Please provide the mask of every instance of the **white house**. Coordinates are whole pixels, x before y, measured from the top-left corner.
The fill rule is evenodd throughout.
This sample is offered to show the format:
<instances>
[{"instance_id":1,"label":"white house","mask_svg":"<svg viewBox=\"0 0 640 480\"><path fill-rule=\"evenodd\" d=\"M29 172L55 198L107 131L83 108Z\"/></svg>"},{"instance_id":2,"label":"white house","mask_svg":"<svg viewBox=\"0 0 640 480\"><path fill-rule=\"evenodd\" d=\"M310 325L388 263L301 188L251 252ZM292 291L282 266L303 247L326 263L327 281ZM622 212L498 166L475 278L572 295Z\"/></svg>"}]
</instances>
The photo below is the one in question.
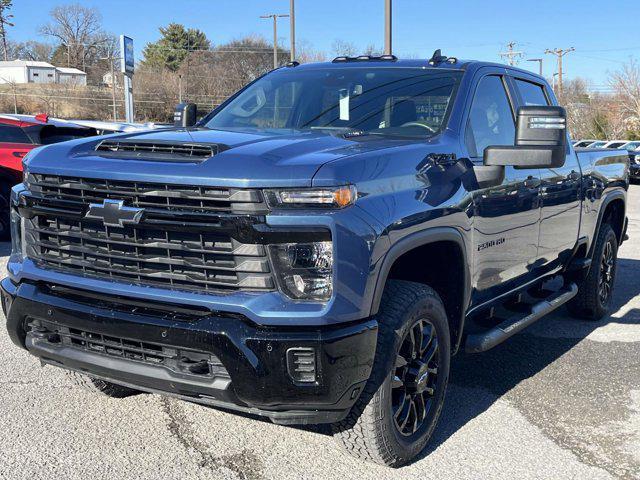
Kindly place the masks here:
<instances>
[{"instance_id":1,"label":"white house","mask_svg":"<svg viewBox=\"0 0 640 480\"><path fill-rule=\"evenodd\" d=\"M82 85L86 85L86 73L75 68L60 67L56 67L46 62L17 60L10 61L0 61L0 84L13 83L17 84L30 83L56 83Z\"/></svg>"},{"instance_id":2,"label":"white house","mask_svg":"<svg viewBox=\"0 0 640 480\"><path fill-rule=\"evenodd\" d=\"M11 61L0 61L0 83L56 83L56 70L54 66L46 62L15 60Z\"/></svg>"},{"instance_id":3,"label":"white house","mask_svg":"<svg viewBox=\"0 0 640 480\"><path fill-rule=\"evenodd\" d=\"M63 84L67 84L80 85L86 86L87 82L87 74L79 69L67 67L55 67L57 75L57 83Z\"/></svg>"}]
</instances>

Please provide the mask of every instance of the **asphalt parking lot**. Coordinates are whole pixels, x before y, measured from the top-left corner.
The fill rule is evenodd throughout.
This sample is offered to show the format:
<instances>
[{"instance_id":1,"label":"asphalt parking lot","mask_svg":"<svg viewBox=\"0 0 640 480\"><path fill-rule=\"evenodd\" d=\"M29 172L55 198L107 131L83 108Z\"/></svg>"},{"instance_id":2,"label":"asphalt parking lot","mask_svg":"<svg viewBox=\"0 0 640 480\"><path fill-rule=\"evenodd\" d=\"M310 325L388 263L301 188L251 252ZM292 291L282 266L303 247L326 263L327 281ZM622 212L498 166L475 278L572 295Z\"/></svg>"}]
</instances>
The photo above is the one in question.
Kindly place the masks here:
<instances>
[{"instance_id":1,"label":"asphalt parking lot","mask_svg":"<svg viewBox=\"0 0 640 480\"><path fill-rule=\"evenodd\" d=\"M613 314L598 324L570 319L563 309L493 350L478 356L460 355L454 359L445 408L430 448L422 459L403 469L391 470L354 460L339 451L324 429L301 429L284 427L154 395L141 395L121 400L96 397L72 387L60 370L52 367L41 368L37 360L12 345L2 329L0 333L0 479L80 478L199 479L241 478L245 479L354 478L561 479L640 478L640 186L632 186L629 201L629 240L621 247ZM3 275L9 245L0 243Z\"/></svg>"}]
</instances>

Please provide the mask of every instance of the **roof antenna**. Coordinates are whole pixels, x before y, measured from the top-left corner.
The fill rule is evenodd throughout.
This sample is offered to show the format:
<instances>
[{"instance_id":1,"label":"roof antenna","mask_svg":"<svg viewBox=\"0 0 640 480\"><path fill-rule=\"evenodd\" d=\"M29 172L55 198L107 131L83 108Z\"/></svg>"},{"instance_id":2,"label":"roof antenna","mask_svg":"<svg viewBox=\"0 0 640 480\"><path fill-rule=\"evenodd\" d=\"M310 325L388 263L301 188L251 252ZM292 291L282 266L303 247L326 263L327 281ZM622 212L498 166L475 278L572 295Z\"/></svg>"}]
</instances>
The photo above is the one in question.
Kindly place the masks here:
<instances>
[{"instance_id":1,"label":"roof antenna","mask_svg":"<svg viewBox=\"0 0 640 480\"><path fill-rule=\"evenodd\" d=\"M436 65L447 60L449 58L441 54L441 49L436 49L428 63L431 65Z\"/></svg>"}]
</instances>

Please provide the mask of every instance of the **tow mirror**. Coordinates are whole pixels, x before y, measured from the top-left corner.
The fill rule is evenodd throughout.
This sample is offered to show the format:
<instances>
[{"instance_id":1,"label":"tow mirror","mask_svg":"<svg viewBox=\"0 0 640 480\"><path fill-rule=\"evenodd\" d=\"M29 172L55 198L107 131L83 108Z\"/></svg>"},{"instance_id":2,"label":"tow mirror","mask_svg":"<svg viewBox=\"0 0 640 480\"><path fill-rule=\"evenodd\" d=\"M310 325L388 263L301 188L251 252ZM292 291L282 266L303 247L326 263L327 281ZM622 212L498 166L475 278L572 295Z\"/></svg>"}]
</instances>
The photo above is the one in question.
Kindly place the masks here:
<instances>
[{"instance_id":1,"label":"tow mirror","mask_svg":"<svg viewBox=\"0 0 640 480\"><path fill-rule=\"evenodd\" d=\"M555 106L526 106L518 109L515 146L492 146L485 149L484 154L484 165L491 166L512 166L517 169L538 168L556 168L564 165L567 151L566 113L563 107Z\"/></svg>"},{"instance_id":2,"label":"tow mirror","mask_svg":"<svg viewBox=\"0 0 640 480\"><path fill-rule=\"evenodd\" d=\"M190 127L196 124L197 106L192 103L182 103L177 105L174 111L174 127Z\"/></svg>"}]
</instances>

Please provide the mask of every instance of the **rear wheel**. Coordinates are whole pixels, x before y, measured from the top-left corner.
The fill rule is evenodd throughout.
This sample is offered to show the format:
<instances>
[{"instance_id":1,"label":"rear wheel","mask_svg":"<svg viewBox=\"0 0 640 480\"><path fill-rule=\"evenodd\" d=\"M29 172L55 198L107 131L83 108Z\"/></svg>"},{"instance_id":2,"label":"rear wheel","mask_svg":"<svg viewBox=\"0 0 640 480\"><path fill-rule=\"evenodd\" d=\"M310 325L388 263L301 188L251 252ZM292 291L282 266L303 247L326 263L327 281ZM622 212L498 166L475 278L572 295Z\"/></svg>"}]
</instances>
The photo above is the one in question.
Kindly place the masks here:
<instances>
[{"instance_id":1,"label":"rear wheel","mask_svg":"<svg viewBox=\"0 0 640 480\"><path fill-rule=\"evenodd\" d=\"M140 391L92 377L87 375L72 371L65 371L70 380L76 385L90 392L114 398L122 398L141 393Z\"/></svg>"},{"instance_id":2,"label":"rear wheel","mask_svg":"<svg viewBox=\"0 0 640 480\"><path fill-rule=\"evenodd\" d=\"M611 302L616 273L618 244L616 235L609 223L603 223L597 237L592 259L592 264L586 279L581 283L578 293L567 305L570 313L577 317L592 320L598 320L607 314Z\"/></svg>"},{"instance_id":3,"label":"rear wheel","mask_svg":"<svg viewBox=\"0 0 640 480\"><path fill-rule=\"evenodd\" d=\"M347 418L333 427L334 437L352 456L384 465L399 467L409 462L424 449L433 432L442 408L449 373L450 353L450 342L447 316L442 301L434 290L424 285L402 281L390 281L383 296L379 317L379 330L376 357L371 377L361 396Z\"/></svg>"}]
</instances>

